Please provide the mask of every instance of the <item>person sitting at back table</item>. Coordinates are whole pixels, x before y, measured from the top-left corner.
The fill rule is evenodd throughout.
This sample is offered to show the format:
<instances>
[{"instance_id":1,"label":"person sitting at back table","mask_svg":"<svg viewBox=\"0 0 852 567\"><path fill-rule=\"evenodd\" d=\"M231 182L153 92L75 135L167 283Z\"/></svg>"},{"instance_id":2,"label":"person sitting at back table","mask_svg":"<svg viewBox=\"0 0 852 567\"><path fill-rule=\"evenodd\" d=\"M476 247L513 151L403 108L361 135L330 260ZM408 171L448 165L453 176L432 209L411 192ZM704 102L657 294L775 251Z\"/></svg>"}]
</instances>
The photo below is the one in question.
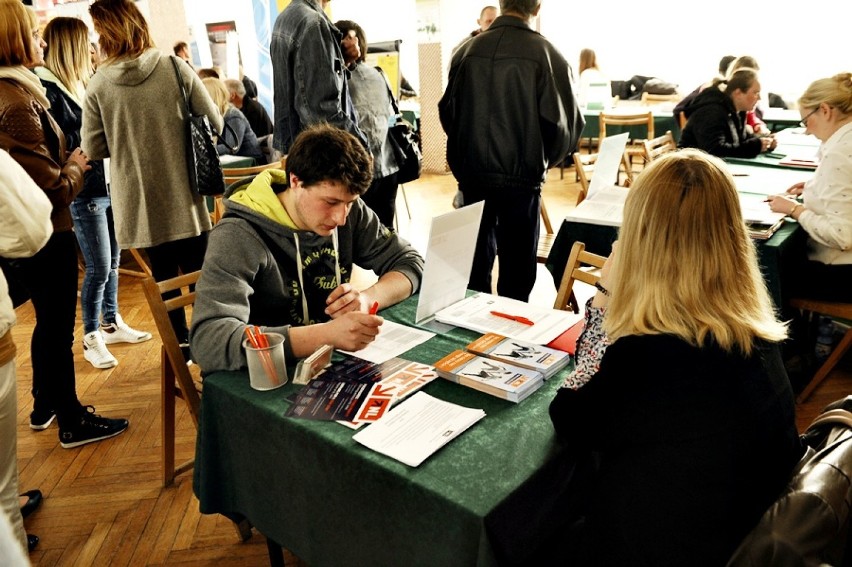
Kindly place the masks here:
<instances>
[{"instance_id":1,"label":"person sitting at back table","mask_svg":"<svg viewBox=\"0 0 852 567\"><path fill-rule=\"evenodd\" d=\"M578 456L595 454L597 463L587 488L579 478L577 490L589 490L579 513L586 520L577 538L575 565L722 565L782 490L802 452L796 428L793 395L780 357L779 344L786 336L786 326L777 320L757 262L755 249L744 224L733 179L719 160L693 149L660 156L639 175L627 196L619 242L602 271L596 306L604 308L603 327L610 341L597 371L583 386L564 384L550 405L550 416L558 439L575 446Z\"/></svg>"},{"instance_id":2,"label":"person sitting at back table","mask_svg":"<svg viewBox=\"0 0 852 567\"><path fill-rule=\"evenodd\" d=\"M719 157L733 157L752 158L763 152L770 151L776 147L776 140L772 136L760 137L746 131L745 112L753 110L760 97L760 84L755 70L744 68L736 71L727 79L715 79L711 87L704 90L686 107L685 112L688 121L681 135L679 147L684 148L695 147Z\"/></svg>"},{"instance_id":3,"label":"person sitting at back table","mask_svg":"<svg viewBox=\"0 0 852 567\"><path fill-rule=\"evenodd\" d=\"M257 100L247 97L244 83L235 79L226 79L224 82L229 92L229 102L237 109L241 111L248 121L252 130L258 138L272 134L273 130L273 125L271 119L266 110Z\"/></svg>"},{"instance_id":4,"label":"person sitting at back table","mask_svg":"<svg viewBox=\"0 0 852 567\"><path fill-rule=\"evenodd\" d=\"M603 109L611 107L613 99L612 94L611 82L599 69L594 50L585 48L581 50L578 69L579 73L578 103L583 107Z\"/></svg>"},{"instance_id":5,"label":"person sitting at back table","mask_svg":"<svg viewBox=\"0 0 852 567\"><path fill-rule=\"evenodd\" d=\"M257 163L266 163L257 138L245 116L229 102L230 94L228 89L223 81L219 79L209 77L201 80L226 123L217 142L217 151L220 155L234 155L254 158Z\"/></svg>"},{"instance_id":6,"label":"person sitting at back table","mask_svg":"<svg viewBox=\"0 0 852 567\"><path fill-rule=\"evenodd\" d=\"M424 261L413 247L383 226L376 215L358 198L372 182L372 159L354 135L323 123L304 130L296 139L288 154L286 175L278 170L266 170L244 185L229 188L224 197L225 215L211 233L208 251L197 288L190 341L194 359L205 373L247 367L246 357L241 345L247 325L259 325L264 332L276 332L285 335L285 353L289 360L307 356L324 343L346 350L360 350L376 339L383 318L367 313L375 301L383 308L405 299L418 289ZM350 283L354 263L379 274L377 283L360 292Z\"/></svg>"},{"instance_id":7,"label":"person sitting at back table","mask_svg":"<svg viewBox=\"0 0 852 567\"><path fill-rule=\"evenodd\" d=\"M829 78L820 79L812 83L797 102L806 131L821 140L820 161L814 176L808 182L794 184L785 195L769 196L771 211L784 213L798 221L808 234L807 262L804 268L796 272L802 275L797 292L811 298L847 302L852 302L852 73L844 72ZM801 204L795 199L799 194L804 199Z\"/></svg>"}]
</instances>

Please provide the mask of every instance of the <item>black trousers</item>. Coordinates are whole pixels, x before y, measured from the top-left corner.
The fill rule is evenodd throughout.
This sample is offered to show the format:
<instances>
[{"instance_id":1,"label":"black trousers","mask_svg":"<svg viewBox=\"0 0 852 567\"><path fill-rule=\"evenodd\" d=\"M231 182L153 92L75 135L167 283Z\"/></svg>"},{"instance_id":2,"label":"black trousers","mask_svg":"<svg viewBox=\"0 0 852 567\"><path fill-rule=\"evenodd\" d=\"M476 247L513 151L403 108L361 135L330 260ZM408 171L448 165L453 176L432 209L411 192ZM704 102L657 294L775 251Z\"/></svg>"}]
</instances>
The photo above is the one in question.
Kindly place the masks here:
<instances>
[{"instance_id":1,"label":"black trousers","mask_svg":"<svg viewBox=\"0 0 852 567\"><path fill-rule=\"evenodd\" d=\"M361 197L365 204L376 213L382 223L389 228L393 228L396 198L398 189L397 174L395 173L385 177L374 179L370 187Z\"/></svg>"},{"instance_id":2,"label":"black trousers","mask_svg":"<svg viewBox=\"0 0 852 567\"><path fill-rule=\"evenodd\" d=\"M537 267L537 250L540 226L540 216L541 188L510 188L471 184L460 185L459 189L464 193L464 204L468 205L484 200L484 209L476 246L469 286L471 290L492 293L491 275L495 257L499 258L497 295L527 301L535 283Z\"/></svg>"},{"instance_id":3,"label":"black trousers","mask_svg":"<svg viewBox=\"0 0 852 567\"><path fill-rule=\"evenodd\" d=\"M151 270L154 278L157 282L176 277L181 273L187 274L201 269L208 242L208 232L204 232L198 236L165 243L145 249L151 264ZM180 343L188 343L189 333L184 309L176 309L169 312L170 321ZM162 296L167 299L180 295L179 289Z\"/></svg>"},{"instance_id":4,"label":"black trousers","mask_svg":"<svg viewBox=\"0 0 852 567\"><path fill-rule=\"evenodd\" d=\"M76 382L73 352L74 331L76 315L78 273L76 239L72 231L54 233L44 247L31 258L17 259L12 262L14 273L29 293L33 304L36 320L31 342L31 353L33 373L32 393L34 400L34 409L41 411L55 410L61 429L82 411L76 393Z\"/></svg>"}]
</instances>

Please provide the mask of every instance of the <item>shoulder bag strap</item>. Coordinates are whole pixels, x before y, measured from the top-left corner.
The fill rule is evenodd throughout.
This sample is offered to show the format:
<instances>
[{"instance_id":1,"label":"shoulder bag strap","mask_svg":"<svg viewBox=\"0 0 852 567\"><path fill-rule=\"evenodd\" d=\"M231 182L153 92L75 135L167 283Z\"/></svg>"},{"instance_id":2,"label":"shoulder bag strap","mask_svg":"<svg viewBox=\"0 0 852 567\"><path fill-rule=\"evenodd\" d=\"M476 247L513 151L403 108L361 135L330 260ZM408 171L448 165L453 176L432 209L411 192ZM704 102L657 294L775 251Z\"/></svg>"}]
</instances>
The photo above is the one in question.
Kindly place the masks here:
<instances>
[{"instance_id":1,"label":"shoulder bag strap","mask_svg":"<svg viewBox=\"0 0 852 567\"><path fill-rule=\"evenodd\" d=\"M184 84L182 80L182 76L179 69L177 61L175 56L171 56L170 58L173 65L177 80L187 112L188 116L192 115L191 107L190 106Z\"/></svg>"},{"instance_id":2,"label":"shoulder bag strap","mask_svg":"<svg viewBox=\"0 0 852 567\"><path fill-rule=\"evenodd\" d=\"M384 79L388 92L395 115L399 115L400 113L397 103L390 86L388 78L384 71L380 66L376 66L375 68Z\"/></svg>"}]
</instances>

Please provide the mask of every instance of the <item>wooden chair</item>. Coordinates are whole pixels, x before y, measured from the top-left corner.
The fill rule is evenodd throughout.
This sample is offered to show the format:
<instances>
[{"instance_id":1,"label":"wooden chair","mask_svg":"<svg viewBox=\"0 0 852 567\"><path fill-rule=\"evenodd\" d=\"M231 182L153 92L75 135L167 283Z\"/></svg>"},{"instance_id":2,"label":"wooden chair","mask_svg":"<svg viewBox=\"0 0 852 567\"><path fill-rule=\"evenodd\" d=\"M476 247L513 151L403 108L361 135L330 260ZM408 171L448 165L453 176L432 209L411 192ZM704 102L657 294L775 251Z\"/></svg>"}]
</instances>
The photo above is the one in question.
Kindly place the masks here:
<instances>
[{"instance_id":1,"label":"wooden chair","mask_svg":"<svg viewBox=\"0 0 852 567\"><path fill-rule=\"evenodd\" d=\"M852 327L845 334L829 356L817 371L814 376L797 398L797 403L804 403L816 388L822 383L852 346ZM793 298L790 302L791 306L811 314L818 314L852 320L852 303L842 303L800 298Z\"/></svg>"},{"instance_id":2,"label":"wooden chair","mask_svg":"<svg viewBox=\"0 0 852 567\"><path fill-rule=\"evenodd\" d=\"M654 94L643 92L641 96L641 103L644 105L659 104L657 103L671 102L678 103L683 97L679 94L675 93L670 95Z\"/></svg>"},{"instance_id":3,"label":"wooden chair","mask_svg":"<svg viewBox=\"0 0 852 567\"><path fill-rule=\"evenodd\" d=\"M191 306L195 299L194 286L201 274L197 271L159 282L150 277L143 280L143 291L155 322L162 342L161 357L161 387L163 454L163 486L169 486L177 475L193 468L193 459L175 467L175 398L180 398L184 400L193 423L197 429L200 403L201 382L194 378L181 350L180 344L169 318L169 312ZM163 294L179 290L180 296L168 299L163 299Z\"/></svg>"},{"instance_id":4,"label":"wooden chair","mask_svg":"<svg viewBox=\"0 0 852 567\"><path fill-rule=\"evenodd\" d=\"M573 158L580 185L576 203L578 205L586 198L591 178L594 172L594 167L599 155L598 153L588 154L582 154L577 152L573 154ZM631 166L626 153L622 155L622 164L626 174L625 187L629 187L633 180L633 174ZM619 184L617 178L612 182Z\"/></svg>"},{"instance_id":5,"label":"wooden chair","mask_svg":"<svg viewBox=\"0 0 852 567\"><path fill-rule=\"evenodd\" d=\"M646 126L647 134L645 138L631 138L625 151L632 168L633 156L638 156L644 158L644 152L643 141L655 138L654 125L654 118L652 112L649 111L644 113L630 114L610 114L602 111L599 116L599 141L607 136L607 126Z\"/></svg>"},{"instance_id":6,"label":"wooden chair","mask_svg":"<svg viewBox=\"0 0 852 567\"><path fill-rule=\"evenodd\" d=\"M681 131L685 128L687 121L685 114L686 113L682 111L678 113L677 117L679 126L681 130Z\"/></svg>"},{"instance_id":7,"label":"wooden chair","mask_svg":"<svg viewBox=\"0 0 852 567\"><path fill-rule=\"evenodd\" d=\"M281 159L267 164L263 164L249 167L235 168L222 168L226 187L240 180L254 175L268 169L278 169L285 170L286 162L286 156ZM214 207L211 216L211 220L215 225L221 218L224 213L224 209L222 203L222 195L217 195L213 197L214 201Z\"/></svg>"},{"instance_id":8,"label":"wooden chair","mask_svg":"<svg viewBox=\"0 0 852 567\"><path fill-rule=\"evenodd\" d=\"M543 225L544 232L540 231L537 249L537 262L542 263L546 263L549 254L556 236L547 211L543 196L542 195L540 203L540 213Z\"/></svg>"},{"instance_id":9,"label":"wooden chair","mask_svg":"<svg viewBox=\"0 0 852 567\"><path fill-rule=\"evenodd\" d=\"M570 310L578 314L580 307L573 292L574 281L580 281L593 286L600 278L600 270L608 258L585 251L585 244L581 242L574 242L568 260L566 264L554 304L554 309L565 310Z\"/></svg>"},{"instance_id":10,"label":"wooden chair","mask_svg":"<svg viewBox=\"0 0 852 567\"><path fill-rule=\"evenodd\" d=\"M663 154L677 149L677 145L671 131L667 131L664 135L648 140L643 141L643 145L645 152L644 158L646 163L649 163L658 157Z\"/></svg>"}]
</instances>

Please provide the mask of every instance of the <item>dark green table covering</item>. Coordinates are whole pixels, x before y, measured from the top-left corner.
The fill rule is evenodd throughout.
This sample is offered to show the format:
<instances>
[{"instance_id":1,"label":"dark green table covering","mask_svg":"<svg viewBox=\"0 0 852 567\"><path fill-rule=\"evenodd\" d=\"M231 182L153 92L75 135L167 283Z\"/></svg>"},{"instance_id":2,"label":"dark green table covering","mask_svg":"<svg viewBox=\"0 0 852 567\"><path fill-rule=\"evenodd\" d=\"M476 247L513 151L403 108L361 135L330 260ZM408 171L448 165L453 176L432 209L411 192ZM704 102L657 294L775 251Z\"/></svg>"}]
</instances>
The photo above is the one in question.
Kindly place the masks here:
<instances>
[{"instance_id":1,"label":"dark green table covering","mask_svg":"<svg viewBox=\"0 0 852 567\"><path fill-rule=\"evenodd\" d=\"M814 168L806 168L780 164L788 155L799 156L810 153L816 153L816 148L811 152L807 149L803 150L803 146L791 145L778 145L774 151L766 153L762 153L753 158L728 157L724 158L725 162L736 164L757 166L778 168L805 171L814 171Z\"/></svg>"},{"instance_id":2,"label":"dark green table covering","mask_svg":"<svg viewBox=\"0 0 852 567\"><path fill-rule=\"evenodd\" d=\"M423 388L430 395L461 405L485 409L486 417L414 469L352 441L353 431L337 423L284 418L288 397L300 387L290 384L267 393L250 389L247 372L218 372L204 378L193 485L202 512L246 517L264 534L288 548L313 567L349 565L397 565L464 566L526 562L534 551L562 536L559 524L574 466L569 453L556 443L547 411L550 402L568 370L566 369L518 405L439 379ZM404 358L430 364L480 335L474 332L458 329L435 337L405 354ZM389 320L410 324L415 316L416 296L379 313Z\"/></svg>"},{"instance_id":3,"label":"dark green table covering","mask_svg":"<svg viewBox=\"0 0 852 567\"><path fill-rule=\"evenodd\" d=\"M805 255L806 234L798 223L788 221L769 239L756 242L759 263L770 293L777 308L783 309L789 298L789 287L783 284L793 281L793 271ZM572 247L575 241L584 242L587 251L608 257L611 251L612 244L618 237L618 229L614 227L574 222L565 220L560 227L545 265L551 273L558 289Z\"/></svg>"}]
</instances>

